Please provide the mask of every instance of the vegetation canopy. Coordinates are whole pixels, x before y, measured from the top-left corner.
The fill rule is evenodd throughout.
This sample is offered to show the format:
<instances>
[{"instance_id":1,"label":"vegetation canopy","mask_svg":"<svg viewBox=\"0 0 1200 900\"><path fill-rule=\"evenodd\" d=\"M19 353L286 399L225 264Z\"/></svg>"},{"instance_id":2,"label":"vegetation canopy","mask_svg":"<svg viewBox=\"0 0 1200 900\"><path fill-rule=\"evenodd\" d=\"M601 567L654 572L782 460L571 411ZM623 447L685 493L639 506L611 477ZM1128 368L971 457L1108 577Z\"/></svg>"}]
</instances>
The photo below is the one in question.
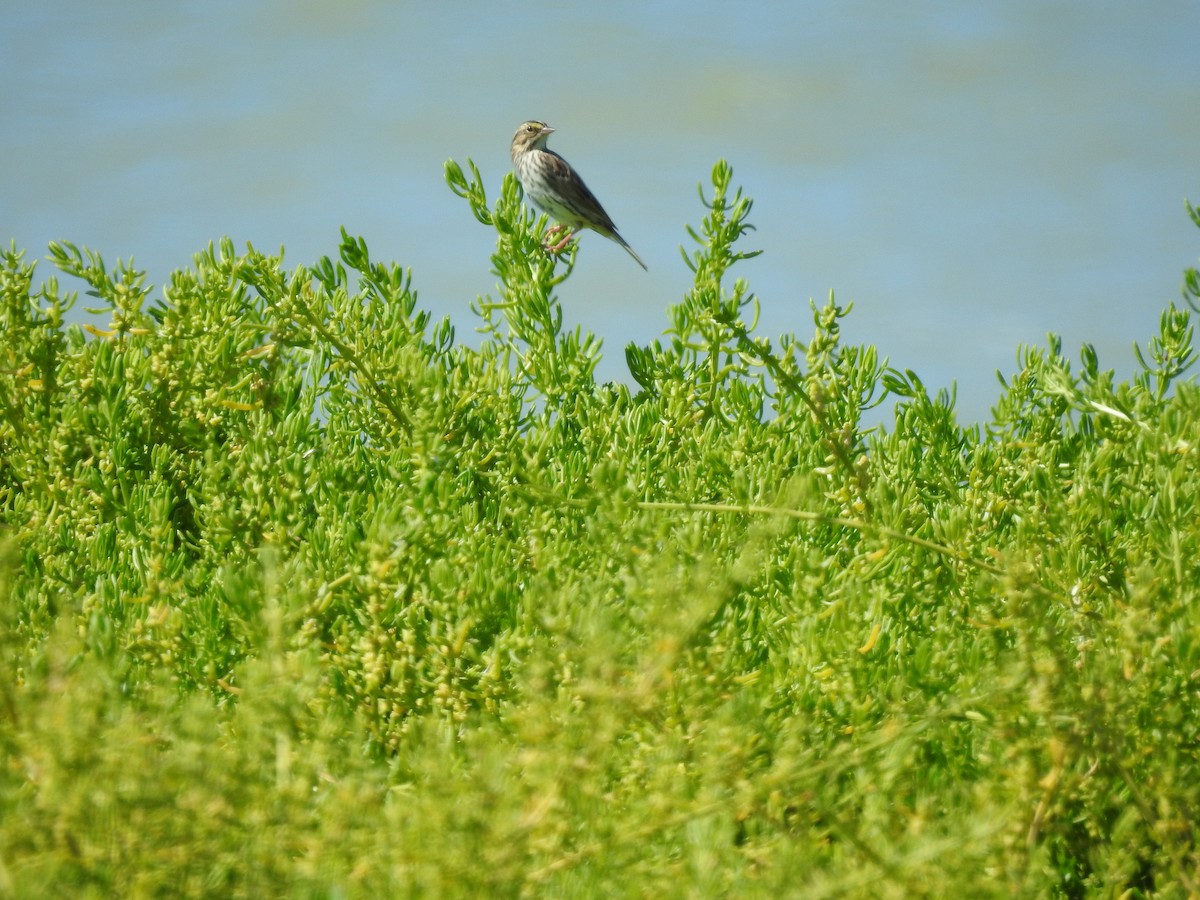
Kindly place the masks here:
<instances>
[{"instance_id":1,"label":"vegetation canopy","mask_svg":"<svg viewBox=\"0 0 1200 900\"><path fill-rule=\"evenodd\" d=\"M475 165L447 162L446 182L495 238L496 293L472 304L484 342L471 350L419 306L410 271L373 261L363 240L343 232L338 256L288 270L278 257L211 244L154 299L141 271L63 242L49 248L58 276L41 280L14 244L0 266L0 896L1093 896L1200 895L1200 394L1190 370L1200 274L1186 272L1183 296L1137 353L1138 375L1120 383L1086 345L1074 364L1057 340L1020 350L986 425L960 426L952 397L839 336L848 305L812 306L812 336L757 334L755 295L732 270L746 258L752 204L719 161L683 258L695 277L658 340L625 349L632 384L596 384L600 342L586 330L565 328L558 293L575 267L577 244L559 258L542 251L547 221L527 211L511 174L490 203ZM864 412L893 403L888 427L865 427ZM66 323L83 289L91 324Z\"/></svg>"}]
</instances>

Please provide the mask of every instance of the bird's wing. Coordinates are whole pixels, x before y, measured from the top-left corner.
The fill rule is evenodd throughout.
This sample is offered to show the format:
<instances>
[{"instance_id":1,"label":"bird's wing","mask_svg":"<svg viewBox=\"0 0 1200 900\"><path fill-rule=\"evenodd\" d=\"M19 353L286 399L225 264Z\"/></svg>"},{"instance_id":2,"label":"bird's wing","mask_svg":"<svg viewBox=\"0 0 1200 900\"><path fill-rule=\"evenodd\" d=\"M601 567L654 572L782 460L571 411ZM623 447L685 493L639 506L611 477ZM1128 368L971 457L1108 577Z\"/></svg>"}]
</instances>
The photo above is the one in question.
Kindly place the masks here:
<instances>
[{"instance_id":1,"label":"bird's wing","mask_svg":"<svg viewBox=\"0 0 1200 900\"><path fill-rule=\"evenodd\" d=\"M558 154L550 150L545 150L548 155L546 170L546 180L552 183L559 196L573 199L582 207L579 212L585 215L588 220L595 223L596 231L616 231L615 225L600 203L577 172Z\"/></svg>"}]
</instances>

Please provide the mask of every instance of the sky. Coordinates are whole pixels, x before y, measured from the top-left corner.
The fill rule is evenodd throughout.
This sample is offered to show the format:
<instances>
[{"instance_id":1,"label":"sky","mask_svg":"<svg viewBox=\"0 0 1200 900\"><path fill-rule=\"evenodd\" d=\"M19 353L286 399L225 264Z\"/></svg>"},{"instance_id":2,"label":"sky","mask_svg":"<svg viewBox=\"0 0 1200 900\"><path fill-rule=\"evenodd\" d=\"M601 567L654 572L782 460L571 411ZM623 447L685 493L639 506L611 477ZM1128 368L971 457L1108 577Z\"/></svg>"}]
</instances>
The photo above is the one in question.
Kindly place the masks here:
<instances>
[{"instance_id":1,"label":"sky","mask_svg":"<svg viewBox=\"0 0 1200 900\"><path fill-rule=\"evenodd\" d=\"M703 218L696 187L723 158L754 204L746 247L765 252L736 270L760 299L760 334L812 334L810 302L855 303L843 339L873 345L897 368L915 370L930 388L956 386L961 420L983 421L1001 392L995 373L1016 370L1018 348L1060 333L1071 356L1086 341L1123 377L1134 371L1133 341L1148 341L1200 248L1183 201L1200 202L1200 4L1073 3L724 3L480 4L217 2L200 5L47 1L7 9L0 39L0 239L42 258L51 239L94 248L110 263L132 257L157 285L223 235L302 265L336 253L340 227L365 238L374 257L411 267L421 306L454 322L460 341L478 343L470 302L497 290L488 259L495 238L444 185L445 160L476 161L493 197L510 166L508 144L518 123L536 117L557 127L550 144L574 164L650 268L646 274L617 246L591 234L583 239L576 273L560 290L567 326L580 325L605 341L599 379L630 382L623 347L659 338L691 280L679 250L692 247L684 227Z\"/></svg>"}]
</instances>

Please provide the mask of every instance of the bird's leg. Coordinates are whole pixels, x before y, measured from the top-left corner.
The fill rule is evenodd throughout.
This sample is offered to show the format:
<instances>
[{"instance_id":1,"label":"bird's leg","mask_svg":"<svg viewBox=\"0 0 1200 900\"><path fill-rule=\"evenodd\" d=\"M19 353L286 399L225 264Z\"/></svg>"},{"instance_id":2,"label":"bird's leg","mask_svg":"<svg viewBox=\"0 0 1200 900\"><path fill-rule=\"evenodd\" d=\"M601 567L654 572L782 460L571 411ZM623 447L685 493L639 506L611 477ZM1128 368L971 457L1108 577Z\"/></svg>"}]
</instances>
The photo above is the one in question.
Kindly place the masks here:
<instances>
[{"instance_id":1,"label":"bird's leg","mask_svg":"<svg viewBox=\"0 0 1200 900\"><path fill-rule=\"evenodd\" d=\"M560 253L567 245L575 235L574 233L568 230L566 236L562 238L562 240L552 246L544 247L548 252L554 254ZM563 230L563 226L556 226L559 230Z\"/></svg>"},{"instance_id":2,"label":"bird's leg","mask_svg":"<svg viewBox=\"0 0 1200 900\"><path fill-rule=\"evenodd\" d=\"M564 224L559 223L555 223L547 228L546 231L547 236L554 234L556 234L565 228Z\"/></svg>"}]
</instances>

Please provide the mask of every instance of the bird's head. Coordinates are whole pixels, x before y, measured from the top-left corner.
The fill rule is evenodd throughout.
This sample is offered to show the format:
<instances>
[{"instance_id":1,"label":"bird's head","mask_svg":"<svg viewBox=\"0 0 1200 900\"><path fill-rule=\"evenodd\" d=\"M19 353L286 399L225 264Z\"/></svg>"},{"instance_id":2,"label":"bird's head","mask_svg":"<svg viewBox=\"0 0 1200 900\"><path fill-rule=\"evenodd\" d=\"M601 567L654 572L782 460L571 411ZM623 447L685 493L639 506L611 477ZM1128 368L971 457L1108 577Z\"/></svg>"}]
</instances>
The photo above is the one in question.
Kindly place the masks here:
<instances>
[{"instance_id":1,"label":"bird's head","mask_svg":"<svg viewBox=\"0 0 1200 900\"><path fill-rule=\"evenodd\" d=\"M511 147L511 152L514 157L519 154L534 149L545 149L546 139L556 130L542 121L532 120L526 122L519 126L514 135Z\"/></svg>"}]
</instances>

